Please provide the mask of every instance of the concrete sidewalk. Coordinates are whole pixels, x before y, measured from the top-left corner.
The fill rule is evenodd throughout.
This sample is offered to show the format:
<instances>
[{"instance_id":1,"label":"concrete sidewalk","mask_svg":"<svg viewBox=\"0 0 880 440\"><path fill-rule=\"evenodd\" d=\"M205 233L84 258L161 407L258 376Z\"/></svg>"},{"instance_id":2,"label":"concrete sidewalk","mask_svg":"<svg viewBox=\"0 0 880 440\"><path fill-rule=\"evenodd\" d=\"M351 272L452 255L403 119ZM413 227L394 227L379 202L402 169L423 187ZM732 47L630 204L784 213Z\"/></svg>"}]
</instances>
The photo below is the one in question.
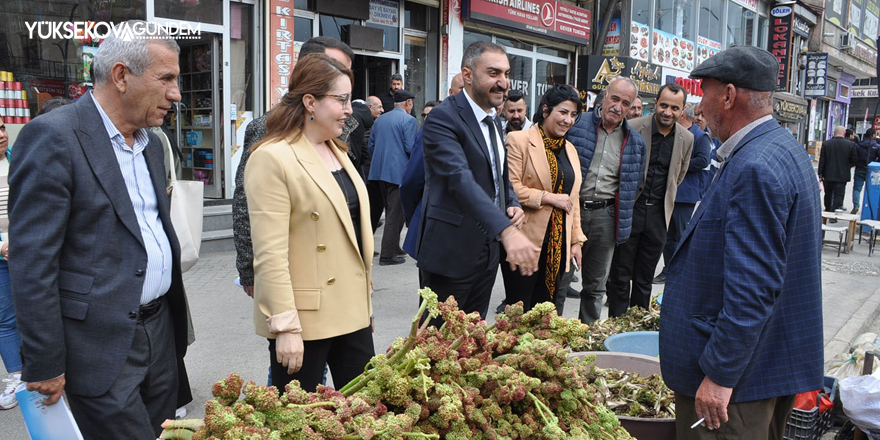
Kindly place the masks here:
<instances>
[{"instance_id":1,"label":"concrete sidewalk","mask_svg":"<svg viewBox=\"0 0 880 440\"><path fill-rule=\"evenodd\" d=\"M233 284L236 273L233 252L206 254L184 278L190 301L197 340L188 351L186 363L195 400L187 406L189 417L203 417L203 403L210 398L210 385L232 372L237 372L247 379L261 384L266 382L269 355L266 341L254 334L252 319L252 300ZM824 321L826 361L848 349L848 344L855 336L876 325L880 310L880 254L873 258L867 257L867 243L855 244L853 253L836 256L836 250L827 246L823 252ZM396 266L374 266L374 309L376 321L374 344L377 351L384 351L394 338L405 335L417 307L418 272L413 260L407 257L407 263ZM8 440L28 440L19 409L0 412L0 438ZM493 293L491 310L503 300L503 289L499 274ZM579 300L568 299L563 316L576 318ZM655 294L663 290L663 285L654 285ZM377 245L381 237L381 228L376 238ZM490 311L490 320L495 318Z\"/></svg>"}]
</instances>

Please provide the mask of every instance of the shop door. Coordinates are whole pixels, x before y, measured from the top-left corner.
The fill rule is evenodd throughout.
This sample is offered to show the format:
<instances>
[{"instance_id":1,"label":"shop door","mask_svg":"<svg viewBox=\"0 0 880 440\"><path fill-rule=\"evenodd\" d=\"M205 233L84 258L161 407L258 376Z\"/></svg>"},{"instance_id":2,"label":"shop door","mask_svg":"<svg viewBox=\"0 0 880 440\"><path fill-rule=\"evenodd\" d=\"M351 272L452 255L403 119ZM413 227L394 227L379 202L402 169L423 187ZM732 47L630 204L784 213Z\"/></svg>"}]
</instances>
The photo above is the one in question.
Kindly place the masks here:
<instances>
[{"instance_id":1,"label":"shop door","mask_svg":"<svg viewBox=\"0 0 880 440\"><path fill-rule=\"evenodd\" d=\"M395 69L394 68L397 60L385 58L362 55L357 55L353 63L352 67L355 79L355 83L353 89L353 95L354 99L365 99L371 95L378 95L390 89L390 79Z\"/></svg>"},{"instance_id":2,"label":"shop door","mask_svg":"<svg viewBox=\"0 0 880 440\"><path fill-rule=\"evenodd\" d=\"M220 129L222 122L220 107L222 92L219 63L220 45L220 35L203 32L199 40L179 40L180 49L180 73L179 82L181 98L169 123L171 131L175 134L180 149L183 155L181 179L202 181L205 185L204 191L205 197L220 198L222 181L221 158L222 137Z\"/></svg>"}]
</instances>

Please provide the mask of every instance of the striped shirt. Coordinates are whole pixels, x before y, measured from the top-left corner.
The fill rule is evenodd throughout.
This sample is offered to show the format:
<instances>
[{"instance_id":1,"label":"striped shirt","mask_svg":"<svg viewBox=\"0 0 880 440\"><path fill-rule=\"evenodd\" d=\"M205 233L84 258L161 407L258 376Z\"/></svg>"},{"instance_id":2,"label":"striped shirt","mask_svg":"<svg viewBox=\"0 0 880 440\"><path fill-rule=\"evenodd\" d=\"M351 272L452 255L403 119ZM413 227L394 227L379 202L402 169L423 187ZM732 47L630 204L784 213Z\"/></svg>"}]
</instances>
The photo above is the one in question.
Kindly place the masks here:
<instances>
[{"instance_id":1,"label":"striped shirt","mask_svg":"<svg viewBox=\"0 0 880 440\"><path fill-rule=\"evenodd\" d=\"M147 252L148 262L140 301L142 305L160 297L168 291L171 285L172 255L171 247L158 212L157 197L143 153L149 141L147 130L142 128L134 132L135 143L131 148L127 145L123 136L104 111L97 99L93 99L107 131L137 218L143 241Z\"/></svg>"}]
</instances>

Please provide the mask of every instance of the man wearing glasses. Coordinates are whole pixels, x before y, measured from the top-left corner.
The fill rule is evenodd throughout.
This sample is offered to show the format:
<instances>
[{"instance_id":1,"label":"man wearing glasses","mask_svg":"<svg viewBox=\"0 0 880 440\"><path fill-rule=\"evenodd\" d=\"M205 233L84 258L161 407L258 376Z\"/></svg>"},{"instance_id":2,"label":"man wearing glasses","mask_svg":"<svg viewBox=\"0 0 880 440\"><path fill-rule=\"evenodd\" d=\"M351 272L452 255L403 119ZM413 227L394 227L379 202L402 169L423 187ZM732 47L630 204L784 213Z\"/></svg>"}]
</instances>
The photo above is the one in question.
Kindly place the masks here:
<instances>
[{"instance_id":1,"label":"man wearing glasses","mask_svg":"<svg viewBox=\"0 0 880 440\"><path fill-rule=\"evenodd\" d=\"M380 265L397 265L405 262L405 253L400 247L400 236L404 222L404 218L400 198L400 187L403 175L408 159L412 152L418 127L416 119L410 115L413 108L413 94L401 88L394 95L394 109L376 119L371 132L368 148L372 157L369 180L378 182L382 196L386 215L379 262Z\"/></svg>"}]
</instances>

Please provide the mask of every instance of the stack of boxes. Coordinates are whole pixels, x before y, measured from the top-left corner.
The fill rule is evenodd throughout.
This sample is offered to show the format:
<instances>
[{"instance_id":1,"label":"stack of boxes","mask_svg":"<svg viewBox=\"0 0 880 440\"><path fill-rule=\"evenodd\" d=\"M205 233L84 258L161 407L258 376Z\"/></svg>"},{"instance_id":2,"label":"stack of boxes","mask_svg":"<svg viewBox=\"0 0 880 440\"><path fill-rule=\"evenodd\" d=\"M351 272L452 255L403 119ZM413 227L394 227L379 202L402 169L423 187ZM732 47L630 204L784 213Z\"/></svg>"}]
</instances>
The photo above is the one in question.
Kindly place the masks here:
<instances>
[{"instance_id":1,"label":"stack of boxes","mask_svg":"<svg viewBox=\"0 0 880 440\"><path fill-rule=\"evenodd\" d=\"M24 124L30 121L30 110L27 103L27 96L26 91L22 89L22 83L13 81L13 73L5 71L0 71L0 120L6 123L15 124Z\"/></svg>"}]
</instances>

